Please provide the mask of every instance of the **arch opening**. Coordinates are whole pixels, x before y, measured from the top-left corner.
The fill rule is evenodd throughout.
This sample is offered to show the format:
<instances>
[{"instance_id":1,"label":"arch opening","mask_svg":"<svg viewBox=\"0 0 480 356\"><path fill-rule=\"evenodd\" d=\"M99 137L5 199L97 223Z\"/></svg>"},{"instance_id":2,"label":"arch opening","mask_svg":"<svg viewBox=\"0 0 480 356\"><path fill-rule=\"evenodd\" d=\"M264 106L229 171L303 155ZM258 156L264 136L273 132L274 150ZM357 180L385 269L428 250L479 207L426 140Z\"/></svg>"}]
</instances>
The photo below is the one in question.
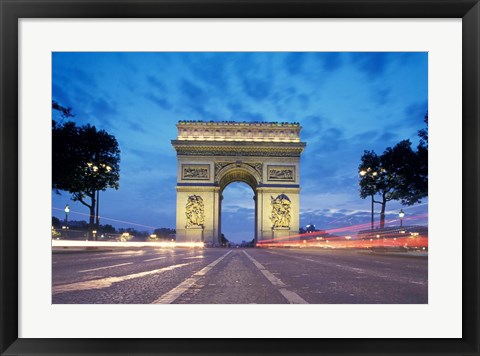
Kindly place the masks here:
<instances>
[{"instance_id":1,"label":"arch opening","mask_svg":"<svg viewBox=\"0 0 480 356\"><path fill-rule=\"evenodd\" d=\"M239 164L233 164L226 167L220 172L218 184L220 189L219 220L219 232L221 237L222 233L230 233L234 232L234 237L235 243L243 241L253 241L253 245L257 240L257 216L258 214L256 201L257 189L260 179L259 175L254 172L250 167ZM239 203L245 207L253 205L254 211L252 224L251 228L244 229L244 231L251 231L248 237L246 236L238 241L238 235L234 229L229 229L241 221L248 222L247 217L240 214L234 220L226 218L224 208L224 193L229 193L224 191L228 187L233 187L233 191L236 188L237 193L235 198L239 198L239 191L244 190L240 201L236 202L238 206ZM246 213L246 211L238 211L242 213ZM239 186L243 186L245 188L238 188ZM246 188L245 185L246 185L252 189ZM235 183L244 183L239 185Z\"/></svg>"},{"instance_id":2,"label":"arch opening","mask_svg":"<svg viewBox=\"0 0 480 356\"><path fill-rule=\"evenodd\" d=\"M257 178L251 172L244 168L238 167L234 167L236 168L231 168L222 175L218 182L220 189L220 193L230 184L236 182L241 182L245 183L253 189L254 193L258 186L258 182Z\"/></svg>"},{"instance_id":3,"label":"arch opening","mask_svg":"<svg viewBox=\"0 0 480 356\"><path fill-rule=\"evenodd\" d=\"M232 181L223 188L221 199L222 203L220 209L220 221L219 228L224 238L228 239L230 244L240 245L243 247L253 247L255 242L256 228L256 219L257 213L256 209L255 192L245 181ZM225 240L222 239L222 246Z\"/></svg>"}]
</instances>

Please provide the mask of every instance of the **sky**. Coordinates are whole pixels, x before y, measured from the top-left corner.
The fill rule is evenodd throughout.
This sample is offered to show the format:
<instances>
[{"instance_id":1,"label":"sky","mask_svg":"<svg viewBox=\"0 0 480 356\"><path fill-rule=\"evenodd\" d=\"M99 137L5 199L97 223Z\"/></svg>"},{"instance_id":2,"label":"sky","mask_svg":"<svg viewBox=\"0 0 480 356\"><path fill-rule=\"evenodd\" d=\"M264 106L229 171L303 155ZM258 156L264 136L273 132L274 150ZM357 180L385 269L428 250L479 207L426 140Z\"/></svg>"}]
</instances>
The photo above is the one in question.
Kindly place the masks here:
<instances>
[{"instance_id":1,"label":"sky","mask_svg":"<svg viewBox=\"0 0 480 356\"><path fill-rule=\"evenodd\" d=\"M100 192L100 223L150 232L159 227L175 228L177 164L176 153L170 142L177 137L176 123L181 120L268 122L298 122L302 125L301 140L308 144L300 159L300 225L314 224L317 229L328 229L370 222L371 201L359 198L358 167L364 150L373 150L378 154L404 139L411 139L414 149L418 143L417 131L425 127L423 119L428 110L428 54L424 52L333 52L240 52L216 53L198 52L105 53L95 52L53 52L52 57L52 99L73 110L77 125L91 124L117 137L121 153L119 189ZM245 183L232 183L225 189L222 210L222 230L230 241L252 240L254 233L254 212L253 191ZM52 191L52 215L64 220L64 205L70 205L69 220L88 220L88 209L80 203L71 201L69 193L63 192L59 195ZM423 215L428 212L428 200L423 199L421 204L403 208L397 201L387 203L387 220L396 220L400 209L405 210L405 218ZM425 216L410 223L426 224ZM377 204L375 218L378 223L380 208Z\"/></svg>"}]
</instances>

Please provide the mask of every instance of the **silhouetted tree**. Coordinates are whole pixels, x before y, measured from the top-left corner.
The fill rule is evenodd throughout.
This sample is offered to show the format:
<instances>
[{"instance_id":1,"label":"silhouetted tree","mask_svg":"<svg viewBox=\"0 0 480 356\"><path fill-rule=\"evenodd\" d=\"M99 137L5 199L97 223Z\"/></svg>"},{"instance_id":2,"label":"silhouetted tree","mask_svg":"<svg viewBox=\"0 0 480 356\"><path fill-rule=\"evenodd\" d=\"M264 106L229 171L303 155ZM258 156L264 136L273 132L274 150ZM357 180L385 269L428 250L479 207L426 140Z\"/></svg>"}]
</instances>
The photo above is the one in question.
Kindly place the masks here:
<instances>
[{"instance_id":1,"label":"silhouetted tree","mask_svg":"<svg viewBox=\"0 0 480 356\"><path fill-rule=\"evenodd\" d=\"M60 227L61 226L61 222L60 219L59 219L56 217L52 216L52 226L56 228Z\"/></svg>"},{"instance_id":2,"label":"silhouetted tree","mask_svg":"<svg viewBox=\"0 0 480 356\"><path fill-rule=\"evenodd\" d=\"M63 119L73 118L75 116L72 112L72 108L65 107L61 105L57 102L56 101L52 101L52 109L58 111L63 121Z\"/></svg>"},{"instance_id":3,"label":"silhouetted tree","mask_svg":"<svg viewBox=\"0 0 480 356\"><path fill-rule=\"evenodd\" d=\"M380 228L384 228L386 205L388 201L395 200L401 201L402 205L412 205L420 202L420 199L428 195L428 190L424 188L428 178L428 167L420 156L420 153L413 151L409 140L403 140L392 148L388 147L380 157L373 151L365 151L359 166L360 176L360 196L363 200L370 195L374 202L381 205L380 220Z\"/></svg>"},{"instance_id":4,"label":"silhouetted tree","mask_svg":"<svg viewBox=\"0 0 480 356\"><path fill-rule=\"evenodd\" d=\"M174 238L176 231L175 229L167 228L156 228L153 233L157 236L157 239L160 239L165 240Z\"/></svg>"},{"instance_id":5,"label":"silhouetted tree","mask_svg":"<svg viewBox=\"0 0 480 356\"><path fill-rule=\"evenodd\" d=\"M104 191L108 188L118 189L119 183L119 174L120 152L116 138L103 130L97 130L95 126L87 125L80 127L69 121L62 125L52 120L52 188L57 191L63 190L72 194L72 200L77 201L88 207L90 212L89 229L89 237L91 237L95 219L96 195L97 191ZM62 116L71 117L71 109L66 109L53 102L51 107L55 110L59 110Z\"/></svg>"},{"instance_id":6,"label":"silhouetted tree","mask_svg":"<svg viewBox=\"0 0 480 356\"><path fill-rule=\"evenodd\" d=\"M223 247L228 246L229 242L229 241L222 232L221 237L221 244Z\"/></svg>"},{"instance_id":7,"label":"silhouetted tree","mask_svg":"<svg viewBox=\"0 0 480 356\"><path fill-rule=\"evenodd\" d=\"M109 224L104 224L106 225L100 225L100 231L104 233L109 233L113 234L117 232L116 231L115 227Z\"/></svg>"}]
</instances>

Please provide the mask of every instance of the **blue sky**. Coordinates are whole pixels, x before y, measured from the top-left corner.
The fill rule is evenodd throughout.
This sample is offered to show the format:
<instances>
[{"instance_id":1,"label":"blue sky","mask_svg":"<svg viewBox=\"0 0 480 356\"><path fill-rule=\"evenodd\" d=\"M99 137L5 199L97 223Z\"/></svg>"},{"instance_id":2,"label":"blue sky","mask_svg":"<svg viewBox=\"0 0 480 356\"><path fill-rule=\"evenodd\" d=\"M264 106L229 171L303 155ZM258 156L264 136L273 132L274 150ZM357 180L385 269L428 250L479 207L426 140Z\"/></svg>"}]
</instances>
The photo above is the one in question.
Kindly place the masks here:
<instances>
[{"instance_id":1,"label":"blue sky","mask_svg":"<svg viewBox=\"0 0 480 356\"><path fill-rule=\"evenodd\" d=\"M176 154L169 141L176 138L176 123L180 120L210 120L299 122L302 126L301 139L308 144L301 158L301 226L312 223L318 228L325 229L370 222L370 200L362 200L358 193L358 167L363 150L375 150L378 154L403 139L411 139L415 147L418 141L417 131L424 127L423 118L428 109L428 54L423 52L415 53L285 53L281 52L253 53L60 53L52 53L52 98L64 106L72 107L75 114L74 121L80 125L89 123L117 137L121 151L121 174L119 191L110 189L100 194L100 223L149 231L158 227L175 227L176 181ZM232 183L224 192L222 228L229 240L238 241L253 239L254 208L251 188L242 183ZM87 208L70 200L70 195L64 192L60 196L52 192L52 215L64 219L63 207L68 203L71 209L69 220L88 220ZM426 198L422 204L404 209L407 217L427 213ZM396 218L401 204L389 201L387 218Z\"/></svg>"}]
</instances>

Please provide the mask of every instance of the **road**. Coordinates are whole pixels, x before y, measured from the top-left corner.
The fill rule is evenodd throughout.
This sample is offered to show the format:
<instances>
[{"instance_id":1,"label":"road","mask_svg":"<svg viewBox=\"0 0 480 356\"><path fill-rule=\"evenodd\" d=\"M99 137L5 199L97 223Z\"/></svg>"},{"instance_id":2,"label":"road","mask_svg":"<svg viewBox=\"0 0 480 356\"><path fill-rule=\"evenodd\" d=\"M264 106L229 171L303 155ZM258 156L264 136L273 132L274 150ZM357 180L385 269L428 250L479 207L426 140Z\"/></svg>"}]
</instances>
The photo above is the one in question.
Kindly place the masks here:
<instances>
[{"instance_id":1,"label":"road","mask_svg":"<svg viewBox=\"0 0 480 356\"><path fill-rule=\"evenodd\" d=\"M372 304L376 303L395 304L419 304L428 303L428 261L426 257L395 256L349 250L299 249L269 249L265 248L235 249L170 249L143 248L96 252L53 252L52 257L52 303L59 304L131 303L135 304L172 303L208 304L213 303L236 304L281 304L285 303L334 304Z\"/></svg>"}]
</instances>

